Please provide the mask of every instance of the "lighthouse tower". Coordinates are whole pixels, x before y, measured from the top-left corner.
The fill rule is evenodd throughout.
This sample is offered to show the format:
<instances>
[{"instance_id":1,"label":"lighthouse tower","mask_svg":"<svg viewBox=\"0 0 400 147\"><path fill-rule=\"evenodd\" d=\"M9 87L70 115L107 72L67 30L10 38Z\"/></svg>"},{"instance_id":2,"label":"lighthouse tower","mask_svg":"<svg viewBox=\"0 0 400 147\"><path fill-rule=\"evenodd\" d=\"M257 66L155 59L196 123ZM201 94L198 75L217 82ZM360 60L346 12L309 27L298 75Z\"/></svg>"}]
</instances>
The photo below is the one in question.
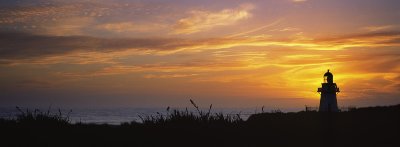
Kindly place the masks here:
<instances>
[{"instance_id":1,"label":"lighthouse tower","mask_svg":"<svg viewBox=\"0 0 400 147\"><path fill-rule=\"evenodd\" d=\"M324 83L322 83L322 87L318 88L318 92L319 92L321 96L319 110L321 112L337 112L339 111L337 103L337 93L339 93L340 92L338 87L337 87L336 83L333 83L333 74L329 72L329 69L324 75Z\"/></svg>"}]
</instances>

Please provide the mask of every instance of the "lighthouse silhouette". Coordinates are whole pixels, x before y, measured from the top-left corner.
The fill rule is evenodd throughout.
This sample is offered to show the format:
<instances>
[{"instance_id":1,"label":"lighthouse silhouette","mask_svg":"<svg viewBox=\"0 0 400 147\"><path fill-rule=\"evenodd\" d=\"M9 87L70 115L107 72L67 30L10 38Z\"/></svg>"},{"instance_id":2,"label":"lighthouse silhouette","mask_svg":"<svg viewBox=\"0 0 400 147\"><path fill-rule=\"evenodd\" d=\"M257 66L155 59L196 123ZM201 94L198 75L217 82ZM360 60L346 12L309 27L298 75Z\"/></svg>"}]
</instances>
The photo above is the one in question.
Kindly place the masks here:
<instances>
[{"instance_id":1,"label":"lighthouse silhouette","mask_svg":"<svg viewBox=\"0 0 400 147\"><path fill-rule=\"evenodd\" d=\"M336 83L333 83L333 74L328 70L324 75L324 83L320 83L322 84L322 87L318 88L318 92L319 92L321 96L319 110L321 112L337 112L339 111L337 103L337 93L339 93L340 92L338 87L337 87Z\"/></svg>"}]
</instances>

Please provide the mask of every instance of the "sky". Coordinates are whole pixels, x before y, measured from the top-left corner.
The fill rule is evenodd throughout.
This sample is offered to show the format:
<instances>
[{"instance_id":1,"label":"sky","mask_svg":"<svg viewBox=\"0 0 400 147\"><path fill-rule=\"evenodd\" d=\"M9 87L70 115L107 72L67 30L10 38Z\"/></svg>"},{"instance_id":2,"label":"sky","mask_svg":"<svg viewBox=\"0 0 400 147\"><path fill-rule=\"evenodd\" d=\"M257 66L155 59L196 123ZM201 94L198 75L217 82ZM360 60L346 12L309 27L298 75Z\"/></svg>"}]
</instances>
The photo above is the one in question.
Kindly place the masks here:
<instances>
[{"instance_id":1,"label":"sky","mask_svg":"<svg viewBox=\"0 0 400 147\"><path fill-rule=\"evenodd\" d=\"M212 104L217 107L250 107L265 106L271 108L301 108L305 105L318 106L320 96L316 91L323 81L323 74L329 69L334 74L334 79L341 91L338 95L338 106L368 106L400 104L400 1L395 0L236 0L69 0L1 0L0 8L0 106L44 106L81 107L182 107L190 105L189 98L201 105Z\"/></svg>"}]
</instances>

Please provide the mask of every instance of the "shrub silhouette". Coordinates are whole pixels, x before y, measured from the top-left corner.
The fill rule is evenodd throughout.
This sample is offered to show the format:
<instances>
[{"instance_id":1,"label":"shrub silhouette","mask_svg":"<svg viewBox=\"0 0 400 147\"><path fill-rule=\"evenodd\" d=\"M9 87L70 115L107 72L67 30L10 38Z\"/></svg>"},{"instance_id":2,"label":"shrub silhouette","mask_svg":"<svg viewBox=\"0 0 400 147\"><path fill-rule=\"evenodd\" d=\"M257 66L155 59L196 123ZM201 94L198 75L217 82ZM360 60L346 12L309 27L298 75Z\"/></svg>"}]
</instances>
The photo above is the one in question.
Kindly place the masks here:
<instances>
[{"instance_id":1,"label":"shrub silhouette","mask_svg":"<svg viewBox=\"0 0 400 147\"><path fill-rule=\"evenodd\" d=\"M61 109L58 109L58 113L54 114L50 112L50 107L47 112L43 112L38 109L36 109L32 111L28 109L27 108L24 112L21 108L17 107L16 108L20 113L16 116L16 120L15 121L20 124L25 125L45 126L56 126L56 125L60 126L65 125L69 125L70 123L69 115L72 111L72 110L66 115L64 116L61 111Z\"/></svg>"},{"instance_id":2,"label":"shrub silhouette","mask_svg":"<svg viewBox=\"0 0 400 147\"><path fill-rule=\"evenodd\" d=\"M190 101L192 105L195 109L197 113L193 112L190 112L187 108L183 111L177 110L176 109L171 111L169 107L167 109L167 113L168 114L164 115L160 113L157 113L157 115L153 115L139 116L144 126L145 125L167 125L171 126L176 125L182 126L191 125L215 125L219 126L238 125L244 122L244 121L240 116L239 114L234 115L230 115L221 113L211 113L212 105L212 103L209 107L208 111L202 111L193 100L190 100ZM132 124L137 124L137 122L132 122Z\"/></svg>"}]
</instances>

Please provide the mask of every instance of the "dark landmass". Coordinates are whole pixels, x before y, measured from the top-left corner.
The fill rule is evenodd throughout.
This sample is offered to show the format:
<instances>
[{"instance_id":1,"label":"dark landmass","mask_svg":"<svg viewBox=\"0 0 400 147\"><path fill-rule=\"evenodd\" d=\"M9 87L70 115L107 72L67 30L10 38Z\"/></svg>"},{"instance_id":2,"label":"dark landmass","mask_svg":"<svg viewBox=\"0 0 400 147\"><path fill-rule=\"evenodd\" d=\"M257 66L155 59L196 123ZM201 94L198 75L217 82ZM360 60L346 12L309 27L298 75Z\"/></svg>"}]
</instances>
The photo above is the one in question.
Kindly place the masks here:
<instances>
[{"instance_id":1,"label":"dark landmass","mask_svg":"<svg viewBox=\"0 0 400 147\"><path fill-rule=\"evenodd\" d=\"M108 146L199 146L203 147L214 146L239 146L243 147L258 146L358 146L374 146L378 147L391 146L400 147L400 105L393 106L358 108L343 112L334 113L304 112L289 113L275 112L254 114L245 121L234 115L213 114L201 111L193 112L172 110L167 116L159 115L142 117L143 123L132 122L119 125L109 125L87 124L80 123L72 124L61 114L56 115L34 111L30 112L23 112L14 120L0 119L1 141L1 146Z\"/></svg>"}]
</instances>

